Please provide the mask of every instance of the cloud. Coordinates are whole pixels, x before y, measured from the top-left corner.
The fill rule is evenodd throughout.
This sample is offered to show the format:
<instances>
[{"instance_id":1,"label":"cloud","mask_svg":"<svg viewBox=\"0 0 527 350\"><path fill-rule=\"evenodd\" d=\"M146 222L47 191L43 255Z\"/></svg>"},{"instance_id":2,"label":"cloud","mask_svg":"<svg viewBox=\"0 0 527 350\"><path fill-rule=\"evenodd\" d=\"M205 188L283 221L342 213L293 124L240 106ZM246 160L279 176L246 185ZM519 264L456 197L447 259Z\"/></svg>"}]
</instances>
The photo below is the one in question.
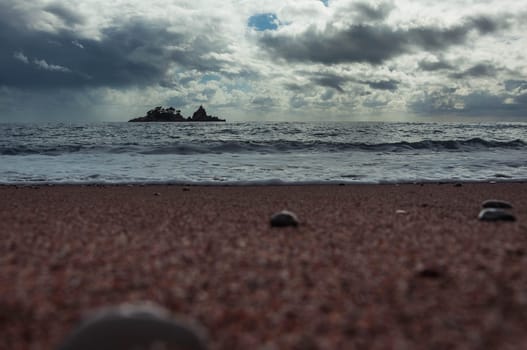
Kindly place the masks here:
<instances>
[{"instance_id":1,"label":"cloud","mask_svg":"<svg viewBox=\"0 0 527 350\"><path fill-rule=\"evenodd\" d=\"M327 73L321 74L323 73L318 73L311 77L310 80L317 85L332 88L340 92L344 92L343 87L342 89L342 84L346 83L349 79L344 77L332 74Z\"/></svg>"},{"instance_id":2,"label":"cloud","mask_svg":"<svg viewBox=\"0 0 527 350\"><path fill-rule=\"evenodd\" d=\"M430 71L449 70L454 69L454 66L450 63L444 60L440 59L438 60L433 61L425 60L419 61L418 65L421 70L426 71Z\"/></svg>"},{"instance_id":3,"label":"cloud","mask_svg":"<svg viewBox=\"0 0 527 350\"><path fill-rule=\"evenodd\" d=\"M67 73L71 72L71 70L65 67L58 65L50 64L45 61L45 60L35 60L33 61L39 68L50 71L63 72Z\"/></svg>"},{"instance_id":4,"label":"cloud","mask_svg":"<svg viewBox=\"0 0 527 350\"><path fill-rule=\"evenodd\" d=\"M267 110L271 109L276 105L276 101L273 98L269 97L256 97L252 99L251 103L254 108L262 110Z\"/></svg>"},{"instance_id":5,"label":"cloud","mask_svg":"<svg viewBox=\"0 0 527 350\"><path fill-rule=\"evenodd\" d=\"M368 85L369 87L373 89L380 90L394 91L398 89L398 84L401 82L394 80L387 80L383 81L364 81L363 83Z\"/></svg>"},{"instance_id":6,"label":"cloud","mask_svg":"<svg viewBox=\"0 0 527 350\"><path fill-rule=\"evenodd\" d=\"M85 24L85 18L77 12L64 4L58 3L60 2L56 2L45 6L43 10L55 16L69 26L73 26L79 24Z\"/></svg>"},{"instance_id":7,"label":"cloud","mask_svg":"<svg viewBox=\"0 0 527 350\"><path fill-rule=\"evenodd\" d=\"M355 20L362 21L381 21L385 19L395 7L392 2L373 3L363 2L355 2L351 4L352 11L354 12L354 16Z\"/></svg>"},{"instance_id":8,"label":"cloud","mask_svg":"<svg viewBox=\"0 0 527 350\"><path fill-rule=\"evenodd\" d=\"M511 91L516 91L520 92L527 91L527 80L516 80L512 79L510 80L505 80L504 84L506 91L513 92Z\"/></svg>"},{"instance_id":9,"label":"cloud","mask_svg":"<svg viewBox=\"0 0 527 350\"><path fill-rule=\"evenodd\" d=\"M0 0L0 119L8 115L28 119L54 115L66 119L73 114L87 117L104 116L108 119L121 120L130 113L135 116L157 105L171 104L184 110L196 109L195 103L203 103L212 112L241 120L263 118L319 118L325 112L333 118L351 119L370 114L375 116L440 114L473 116L486 111L476 106L486 96L494 103L486 108L493 111L496 119L519 115L524 107L527 89L524 15L527 11L527 4L512 0L409 2L405 0L342 0L322 1L306 0L224 1L220 7L213 0L153 0L147 3L137 0L116 1L90 0L83 1L57 0L13 1ZM498 13L495 8L508 8L509 13Z\"/></svg>"},{"instance_id":10,"label":"cloud","mask_svg":"<svg viewBox=\"0 0 527 350\"><path fill-rule=\"evenodd\" d=\"M21 52L16 52L13 54L13 58L15 58L17 60L26 64L29 64L29 60L27 56L26 56Z\"/></svg>"},{"instance_id":11,"label":"cloud","mask_svg":"<svg viewBox=\"0 0 527 350\"><path fill-rule=\"evenodd\" d=\"M471 77L479 78L482 77L493 77L497 75L498 69L491 64L485 63L481 63L473 66L461 72L450 74L450 77L457 79L463 79Z\"/></svg>"},{"instance_id":12,"label":"cloud","mask_svg":"<svg viewBox=\"0 0 527 350\"><path fill-rule=\"evenodd\" d=\"M101 29L101 40L77 38L73 32L63 31L56 33L52 32L32 31L22 32L12 27L0 25L0 52L0 61L5 66L0 73L0 81L7 85L22 88L30 88L43 87L47 88L101 86L109 87L146 86L159 83L169 78L170 68L178 66L187 69L193 69L203 72L221 70L226 63L220 58L206 55L213 52L220 53L228 51L223 42L215 40L206 35L186 36L179 33L170 31L168 23L158 22L154 23L142 20L135 20L121 25ZM26 66L16 65L14 61L2 57L7 52L15 52L15 58L19 61L24 61L24 57L35 57L35 66ZM74 72L68 77L58 78L50 72ZM15 50L20 47L24 49L24 53Z\"/></svg>"},{"instance_id":13,"label":"cloud","mask_svg":"<svg viewBox=\"0 0 527 350\"><path fill-rule=\"evenodd\" d=\"M515 96L510 94L502 93L495 93L483 90L471 92L467 94L463 94L454 88L443 88L435 91L426 91L409 104L409 107L412 112L429 117L433 117L438 115L445 116L452 115L456 116L489 117L527 117L527 94Z\"/></svg>"},{"instance_id":14,"label":"cloud","mask_svg":"<svg viewBox=\"0 0 527 350\"><path fill-rule=\"evenodd\" d=\"M351 25L343 30L330 24L321 32L314 25L299 35L289 36L280 32L265 32L259 39L260 45L272 54L292 62L314 62L329 65L343 63L363 62L378 65L398 56L420 50L435 52L442 52L453 46L464 44L471 33L488 34L500 27L496 20L485 17L467 19L463 24L456 25L444 28L429 26L419 26L406 29L393 27L385 25Z\"/></svg>"}]
</instances>

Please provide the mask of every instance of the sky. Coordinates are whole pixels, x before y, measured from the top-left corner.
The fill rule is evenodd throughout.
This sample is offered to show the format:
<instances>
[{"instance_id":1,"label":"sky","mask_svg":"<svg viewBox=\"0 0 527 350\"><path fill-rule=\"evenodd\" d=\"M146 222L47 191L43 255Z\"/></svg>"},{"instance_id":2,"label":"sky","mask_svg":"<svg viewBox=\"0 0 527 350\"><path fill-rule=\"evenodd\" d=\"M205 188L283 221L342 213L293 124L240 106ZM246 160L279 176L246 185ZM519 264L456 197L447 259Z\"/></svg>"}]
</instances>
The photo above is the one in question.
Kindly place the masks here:
<instances>
[{"instance_id":1,"label":"sky","mask_svg":"<svg viewBox=\"0 0 527 350\"><path fill-rule=\"evenodd\" d=\"M74 0L0 0L0 122L69 121L123 121L142 115L155 106L172 106L189 116L201 103L209 113L235 121L270 120L350 120L424 121L467 120L527 121L527 2L514 0L391 0L369 1L341 0L197 0Z\"/></svg>"}]
</instances>

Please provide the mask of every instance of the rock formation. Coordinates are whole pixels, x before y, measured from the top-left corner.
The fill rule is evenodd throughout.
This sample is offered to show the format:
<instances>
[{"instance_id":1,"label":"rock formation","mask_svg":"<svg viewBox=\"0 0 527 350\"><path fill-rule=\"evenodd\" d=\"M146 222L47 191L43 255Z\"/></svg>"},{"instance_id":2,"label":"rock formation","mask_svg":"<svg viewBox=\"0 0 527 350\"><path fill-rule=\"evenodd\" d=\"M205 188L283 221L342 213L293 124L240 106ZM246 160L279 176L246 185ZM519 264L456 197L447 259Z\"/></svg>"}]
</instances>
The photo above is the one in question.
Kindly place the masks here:
<instances>
[{"instance_id":1,"label":"rock formation","mask_svg":"<svg viewBox=\"0 0 527 350\"><path fill-rule=\"evenodd\" d=\"M185 118L181 114L181 110L176 110L172 107L164 108L160 106L148 111L145 116L136 118L129 120L129 122L225 122L225 119L221 119L217 117L208 115L202 105L194 112L192 117Z\"/></svg>"}]
</instances>

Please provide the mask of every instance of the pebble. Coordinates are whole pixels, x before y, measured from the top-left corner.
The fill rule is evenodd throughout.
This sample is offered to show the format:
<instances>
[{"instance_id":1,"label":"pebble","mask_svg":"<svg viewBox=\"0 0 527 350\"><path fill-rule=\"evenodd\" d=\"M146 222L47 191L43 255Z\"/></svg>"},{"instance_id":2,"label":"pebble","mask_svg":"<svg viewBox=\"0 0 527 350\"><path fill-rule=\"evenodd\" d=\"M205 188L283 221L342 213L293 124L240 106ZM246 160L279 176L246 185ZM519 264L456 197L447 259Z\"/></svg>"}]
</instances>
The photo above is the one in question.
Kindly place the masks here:
<instances>
[{"instance_id":1,"label":"pebble","mask_svg":"<svg viewBox=\"0 0 527 350\"><path fill-rule=\"evenodd\" d=\"M446 274L446 267L444 266L435 264L431 265L425 265L421 263L419 263L416 268L415 270L416 274L416 277L428 279L435 279L444 277Z\"/></svg>"},{"instance_id":2,"label":"pebble","mask_svg":"<svg viewBox=\"0 0 527 350\"><path fill-rule=\"evenodd\" d=\"M486 200L482 203L482 207L485 208L498 208L509 209L513 207L512 204L506 201L494 199L488 199L490 200Z\"/></svg>"},{"instance_id":3,"label":"pebble","mask_svg":"<svg viewBox=\"0 0 527 350\"><path fill-rule=\"evenodd\" d=\"M404 215L408 214L408 212L404 210L397 210L395 211L396 215Z\"/></svg>"},{"instance_id":4,"label":"pebble","mask_svg":"<svg viewBox=\"0 0 527 350\"><path fill-rule=\"evenodd\" d=\"M131 305L125 304L115 307L111 307L98 312L93 316L84 321L78 328L77 327L57 350L123 349L173 349L206 350L205 340L201 330L197 329L182 321L172 318L167 310L154 305Z\"/></svg>"},{"instance_id":5,"label":"pebble","mask_svg":"<svg viewBox=\"0 0 527 350\"><path fill-rule=\"evenodd\" d=\"M427 278L434 279L443 277L443 273L439 269L433 268L424 268L417 271L417 276L423 278Z\"/></svg>"},{"instance_id":6,"label":"pebble","mask_svg":"<svg viewBox=\"0 0 527 350\"><path fill-rule=\"evenodd\" d=\"M481 210L481 211L478 216L478 219L482 221L515 221L516 219L514 215L502 209L492 208L488 208Z\"/></svg>"},{"instance_id":7,"label":"pebble","mask_svg":"<svg viewBox=\"0 0 527 350\"><path fill-rule=\"evenodd\" d=\"M158 192L155 192L154 195L155 196L159 196L162 195Z\"/></svg>"},{"instance_id":8,"label":"pebble","mask_svg":"<svg viewBox=\"0 0 527 350\"><path fill-rule=\"evenodd\" d=\"M299 222L297 216L292 212L286 210L282 210L282 211L274 214L271 218L270 223L272 227L279 227L294 226L294 227L298 226Z\"/></svg>"}]
</instances>

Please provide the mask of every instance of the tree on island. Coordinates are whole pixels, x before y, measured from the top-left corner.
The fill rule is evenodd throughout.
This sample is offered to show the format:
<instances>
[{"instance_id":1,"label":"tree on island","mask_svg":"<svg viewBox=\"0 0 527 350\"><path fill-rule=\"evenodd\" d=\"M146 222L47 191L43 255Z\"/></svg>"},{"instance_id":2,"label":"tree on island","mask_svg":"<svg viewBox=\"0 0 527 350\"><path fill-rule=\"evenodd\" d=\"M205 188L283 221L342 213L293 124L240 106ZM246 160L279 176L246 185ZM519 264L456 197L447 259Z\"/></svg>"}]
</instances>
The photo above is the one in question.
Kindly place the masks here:
<instances>
[{"instance_id":1,"label":"tree on island","mask_svg":"<svg viewBox=\"0 0 527 350\"><path fill-rule=\"evenodd\" d=\"M205 121L224 122L226 119L221 119L217 117L208 115L201 104L198 109L194 112L192 117L185 118L181 115L181 111L176 109L172 107L164 108L161 106L156 107L148 111L144 117L135 118L130 120L130 122L198 122L207 122Z\"/></svg>"}]
</instances>

